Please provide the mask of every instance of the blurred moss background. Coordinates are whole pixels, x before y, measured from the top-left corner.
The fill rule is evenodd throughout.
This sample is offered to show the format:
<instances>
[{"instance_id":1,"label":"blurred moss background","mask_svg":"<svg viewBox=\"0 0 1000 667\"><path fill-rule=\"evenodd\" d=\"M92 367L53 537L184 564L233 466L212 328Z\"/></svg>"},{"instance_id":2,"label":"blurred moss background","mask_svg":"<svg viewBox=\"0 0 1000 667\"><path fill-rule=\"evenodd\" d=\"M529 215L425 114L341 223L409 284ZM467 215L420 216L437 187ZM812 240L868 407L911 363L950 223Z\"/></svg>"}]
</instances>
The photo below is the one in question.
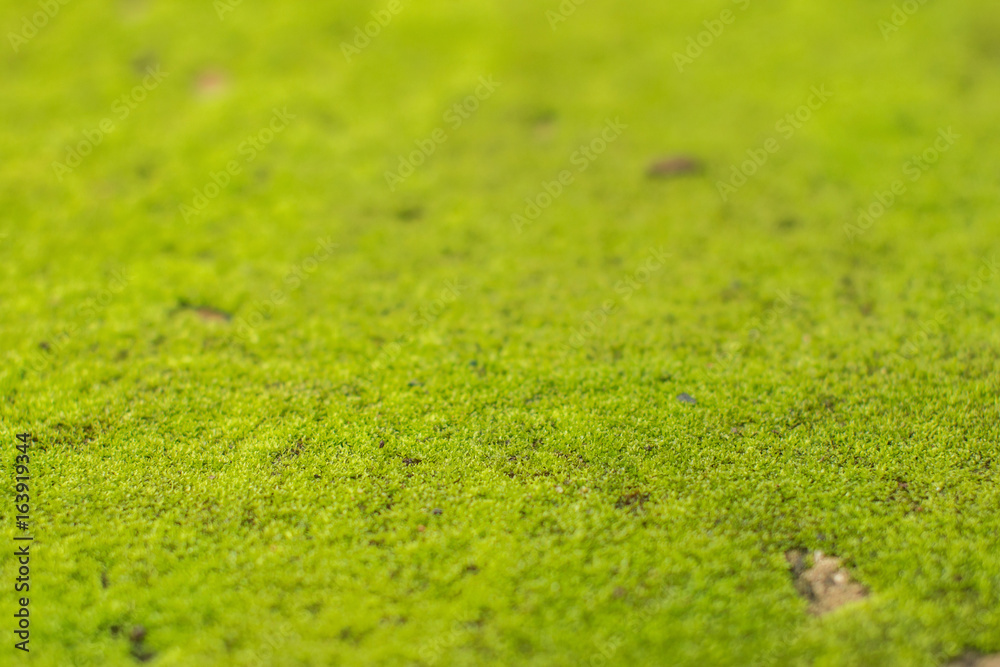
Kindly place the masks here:
<instances>
[{"instance_id":1,"label":"blurred moss background","mask_svg":"<svg viewBox=\"0 0 1000 667\"><path fill-rule=\"evenodd\" d=\"M998 332L996 109L1000 99L1000 6L981 0L942 3L842 2L533 2L513 0L286 3L201 1L0 2L0 310L2 456L13 465L15 432L36 436L32 664L377 664L943 664L967 651L1000 652L1000 555L997 548ZM808 617L781 554L796 546L836 553L873 595L822 619ZM718 186L773 137L780 148L725 200ZM573 182L522 231L512 221L566 169ZM860 236L844 230L899 179L906 189ZM441 132L446 139L392 190L385 174ZM777 129L819 86L832 93L789 138ZM958 139L913 182L905 167L950 129ZM625 128L581 173L572 160L612 121ZM448 111L476 94L483 78L499 83L456 127ZM651 179L649 165L681 156L702 169ZM363 48L356 30L390 14ZM708 43L681 69L690 38ZM0 507L4 535L14 533L9 502Z\"/></svg>"}]
</instances>

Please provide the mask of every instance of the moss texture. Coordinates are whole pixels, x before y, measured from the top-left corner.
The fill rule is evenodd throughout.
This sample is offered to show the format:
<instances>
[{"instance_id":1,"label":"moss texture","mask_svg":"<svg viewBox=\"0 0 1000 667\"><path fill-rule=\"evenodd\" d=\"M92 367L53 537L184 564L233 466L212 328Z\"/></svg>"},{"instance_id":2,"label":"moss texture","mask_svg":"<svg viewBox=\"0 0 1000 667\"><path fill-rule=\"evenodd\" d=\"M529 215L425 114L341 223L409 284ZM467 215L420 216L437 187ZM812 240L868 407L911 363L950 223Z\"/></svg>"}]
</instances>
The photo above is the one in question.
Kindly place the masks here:
<instances>
[{"instance_id":1,"label":"moss texture","mask_svg":"<svg viewBox=\"0 0 1000 667\"><path fill-rule=\"evenodd\" d=\"M0 59L0 328L1 538L13 545L15 433L32 433L32 665L452 665L941 665L967 651L1000 652L1000 446L996 112L1000 99L1000 8L986 0L919 4L912 16L886 2L571 2L511 0L235 4L130 1L65 4L29 39L24 27L39 5L3 2ZM819 618L808 615L783 554L799 547L836 555L871 595ZM13 608L14 558L0 567L4 609ZM367 44L357 36L374 13L386 23ZM0 662L22 658L4 644Z\"/></svg>"}]
</instances>

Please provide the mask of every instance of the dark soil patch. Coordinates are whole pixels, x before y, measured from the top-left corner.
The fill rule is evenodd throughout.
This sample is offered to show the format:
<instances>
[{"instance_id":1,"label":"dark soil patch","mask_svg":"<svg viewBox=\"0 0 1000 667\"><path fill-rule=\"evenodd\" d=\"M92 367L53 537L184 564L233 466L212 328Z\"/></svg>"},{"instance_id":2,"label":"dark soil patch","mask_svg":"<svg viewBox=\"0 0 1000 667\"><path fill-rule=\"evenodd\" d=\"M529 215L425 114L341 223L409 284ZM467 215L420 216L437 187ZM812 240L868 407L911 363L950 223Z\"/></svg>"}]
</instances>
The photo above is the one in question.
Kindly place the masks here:
<instances>
[{"instance_id":1,"label":"dark soil patch","mask_svg":"<svg viewBox=\"0 0 1000 667\"><path fill-rule=\"evenodd\" d=\"M615 505L616 509L622 509L629 508L633 513L641 510L650 497L649 493L643 493L638 491L634 491L620 496Z\"/></svg>"}]
</instances>

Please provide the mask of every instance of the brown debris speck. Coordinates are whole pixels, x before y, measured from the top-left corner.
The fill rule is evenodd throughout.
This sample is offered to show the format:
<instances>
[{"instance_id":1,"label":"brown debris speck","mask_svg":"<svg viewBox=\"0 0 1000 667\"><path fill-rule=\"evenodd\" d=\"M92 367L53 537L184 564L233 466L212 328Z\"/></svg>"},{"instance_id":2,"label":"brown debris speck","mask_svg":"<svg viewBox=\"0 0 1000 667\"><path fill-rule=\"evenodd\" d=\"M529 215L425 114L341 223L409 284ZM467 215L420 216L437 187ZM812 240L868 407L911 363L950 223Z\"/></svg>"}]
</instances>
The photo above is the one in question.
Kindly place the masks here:
<instances>
[{"instance_id":1,"label":"brown debris speck","mask_svg":"<svg viewBox=\"0 0 1000 667\"><path fill-rule=\"evenodd\" d=\"M225 94L230 86L230 79L226 72L217 68L208 68L199 73L194 83L195 94L202 99L211 99L220 97Z\"/></svg>"},{"instance_id":2,"label":"brown debris speck","mask_svg":"<svg viewBox=\"0 0 1000 667\"><path fill-rule=\"evenodd\" d=\"M205 305L197 305L181 300L174 312L189 311L195 313L203 322L227 322L231 320L232 314L217 308Z\"/></svg>"},{"instance_id":3,"label":"brown debris speck","mask_svg":"<svg viewBox=\"0 0 1000 667\"><path fill-rule=\"evenodd\" d=\"M680 155L658 159L652 162L647 169L647 177L655 179L669 178L686 175L699 173L703 167L702 163L698 159L687 156Z\"/></svg>"},{"instance_id":4,"label":"brown debris speck","mask_svg":"<svg viewBox=\"0 0 1000 667\"><path fill-rule=\"evenodd\" d=\"M227 322L231 319L232 315L220 310L208 307L200 307L195 309L196 314L204 321Z\"/></svg>"},{"instance_id":5,"label":"brown debris speck","mask_svg":"<svg viewBox=\"0 0 1000 667\"><path fill-rule=\"evenodd\" d=\"M630 508L632 512L636 512L642 509L643 505L649 500L650 495L647 493L642 493L638 491L634 491L620 496L615 505L616 509Z\"/></svg>"}]
</instances>

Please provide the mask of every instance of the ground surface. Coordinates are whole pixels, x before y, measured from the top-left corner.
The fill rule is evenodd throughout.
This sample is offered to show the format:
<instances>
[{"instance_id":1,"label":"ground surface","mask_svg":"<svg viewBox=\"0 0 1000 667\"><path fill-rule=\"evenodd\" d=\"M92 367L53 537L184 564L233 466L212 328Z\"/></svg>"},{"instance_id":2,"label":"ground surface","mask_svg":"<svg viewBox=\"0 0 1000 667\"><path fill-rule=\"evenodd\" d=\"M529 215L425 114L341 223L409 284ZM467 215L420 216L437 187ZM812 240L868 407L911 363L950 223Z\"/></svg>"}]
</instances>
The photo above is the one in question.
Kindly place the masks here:
<instances>
[{"instance_id":1,"label":"ground surface","mask_svg":"<svg viewBox=\"0 0 1000 667\"><path fill-rule=\"evenodd\" d=\"M1000 650L1000 432L997 107L1000 102L1000 8L987 1L927 2L891 32L891 2L585 2L554 26L557 1L404 2L396 15L383 3L241 3L221 17L210 1L67 3L29 39L10 41L38 5L6 1L0 9L0 234L2 537L13 545L15 433L31 432L31 663L40 665L463 664L586 665L931 665ZM865 596L817 616L785 553L835 556ZM3 664L21 657L9 646L15 559L3 558ZM343 49L376 10L392 17L365 48ZM859 227L857 210L879 202L893 203Z\"/></svg>"}]
</instances>

